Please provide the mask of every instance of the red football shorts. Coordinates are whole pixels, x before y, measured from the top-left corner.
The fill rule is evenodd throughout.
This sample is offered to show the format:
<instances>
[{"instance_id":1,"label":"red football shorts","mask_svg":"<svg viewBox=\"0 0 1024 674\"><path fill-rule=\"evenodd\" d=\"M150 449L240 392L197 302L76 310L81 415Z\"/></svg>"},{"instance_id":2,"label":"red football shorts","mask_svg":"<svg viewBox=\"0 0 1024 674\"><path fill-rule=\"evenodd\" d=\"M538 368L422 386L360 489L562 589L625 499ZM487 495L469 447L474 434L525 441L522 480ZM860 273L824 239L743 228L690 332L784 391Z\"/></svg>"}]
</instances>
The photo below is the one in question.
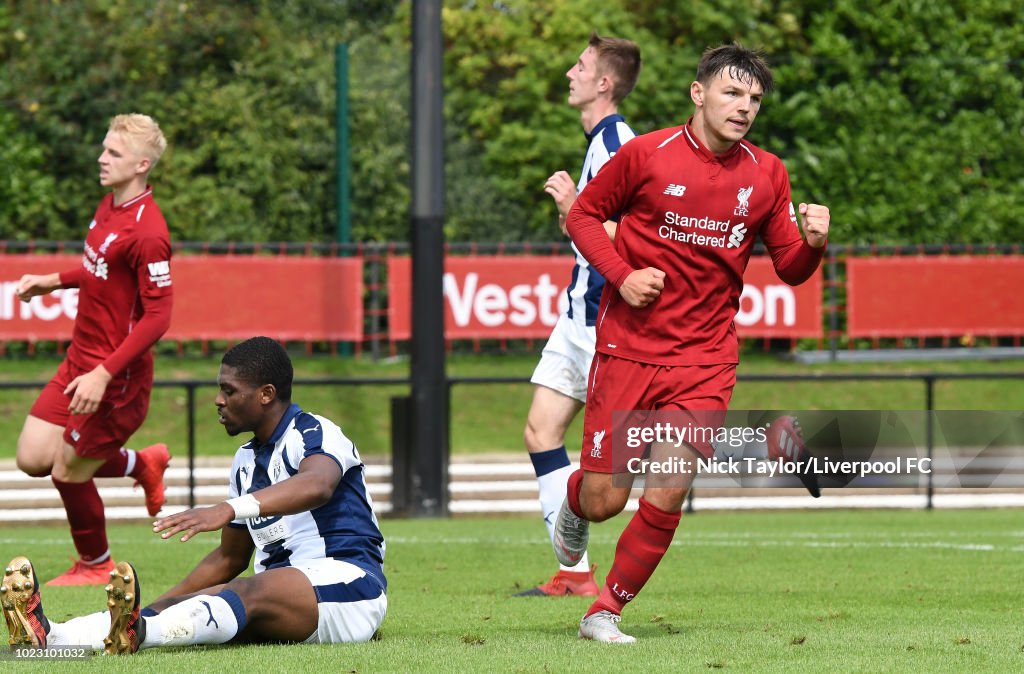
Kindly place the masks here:
<instances>
[{"instance_id":1,"label":"red football shorts","mask_svg":"<svg viewBox=\"0 0 1024 674\"><path fill-rule=\"evenodd\" d=\"M620 423L627 418L624 412L639 411L628 416L630 423L642 424L650 416L643 412L664 412L689 411L695 422L721 420L728 406L735 383L736 364L673 366L647 364L598 353L595 358L590 374L587 403L585 413L581 467L585 470L604 473L625 472L628 459L639 458L646 450L645 446L636 447L618 446L613 442L613 414ZM714 448L708 442L695 442L691 445L707 459L713 456ZM702 415L695 411L711 411L710 415Z\"/></svg>"},{"instance_id":2,"label":"red football shorts","mask_svg":"<svg viewBox=\"0 0 1024 674\"><path fill-rule=\"evenodd\" d=\"M147 415L152 384L152 377L142 377L128 381L118 378L112 379L96 413L85 415L71 415L68 409L73 395L64 395L67 385L77 376L86 372L65 360L37 398L30 411L31 415L50 423L65 427L63 439L74 448L77 455L84 458L104 460L114 456L143 423Z\"/></svg>"}]
</instances>

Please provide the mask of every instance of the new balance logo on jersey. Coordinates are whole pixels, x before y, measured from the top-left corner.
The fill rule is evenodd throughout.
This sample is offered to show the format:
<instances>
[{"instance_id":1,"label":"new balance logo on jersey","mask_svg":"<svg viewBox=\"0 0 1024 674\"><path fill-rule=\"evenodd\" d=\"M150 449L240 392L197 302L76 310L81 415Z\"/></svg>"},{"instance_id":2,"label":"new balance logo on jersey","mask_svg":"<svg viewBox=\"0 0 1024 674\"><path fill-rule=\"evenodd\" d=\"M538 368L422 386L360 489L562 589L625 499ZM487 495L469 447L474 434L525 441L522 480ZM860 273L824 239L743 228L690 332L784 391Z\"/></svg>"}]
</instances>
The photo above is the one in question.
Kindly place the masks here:
<instances>
[{"instance_id":1,"label":"new balance logo on jersey","mask_svg":"<svg viewBox=\"0 0 1024 674\"><path fill-rule=\"evenodd\" d=\"M749 200L754 188L750 186L739 188L737 196L738 203L734 211L735 215L747 216L749 212Z\"/></svg>"},{"instance_id":2,"label":"new balance logo on jersey","mask_svg":"<svg viewBox=\"0 0 1024 674\"><path fill-rule=\"evenodd\" d=\"M686 186L677 184L669 184L666 188L664 192L665 195L680 197L682 197L686 190Z\"/></svg>"},{"instance_id":3,"label":"new balance logo on jersey","mask_svg":"<svg viewBox=\"0 0 1024 674\"><path fill-rule=\"evenodd\" d=\"M747 232L747 228L745 227L745 223L739 223L732 228L732 229L727 246L729 248L738 248L742 243Z\"/></svg>"},{"instance_id":4,"label":"new balance logo on jersey","mask_svg":"<svg viewBox=\"0 0 1024 674\"><path fill-rule=\"evenodd\" d=\"M602 445L602 441L606 433L606 429L593 433L593 446L591 453L592 458L603 458L601 453Z\"/></svg>"},{"instance_id":5,"label":"new balance logo on jersey","mask_svg":"<svg viewBox=\"0 0 1024 674\"><path fill-rule=\"evenodd\" d=\"M171 285L170 271L169 266L169 261L159 261L157 262L152 262L147 265L149 273L149 280L158 287L165 287Z\"/></svg>"}]
</instances>

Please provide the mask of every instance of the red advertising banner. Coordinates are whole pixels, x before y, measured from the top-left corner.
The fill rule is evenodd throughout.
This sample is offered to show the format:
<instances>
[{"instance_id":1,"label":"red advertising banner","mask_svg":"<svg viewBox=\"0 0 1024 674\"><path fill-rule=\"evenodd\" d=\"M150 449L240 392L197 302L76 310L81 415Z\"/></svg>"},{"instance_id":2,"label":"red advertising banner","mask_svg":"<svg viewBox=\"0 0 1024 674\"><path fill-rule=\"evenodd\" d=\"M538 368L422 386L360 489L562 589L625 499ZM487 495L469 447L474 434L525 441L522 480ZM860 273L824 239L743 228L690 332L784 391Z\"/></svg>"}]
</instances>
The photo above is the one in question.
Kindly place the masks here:
<instances>
[{"instance_id":1,"label":"red advertising banner","mask_svg":"<svg viewBox=\"0 0 1024 674\"><path fill-rule=\"evenodd\" d=\"M1019 292L1024 285L1024 256L914 256L883 258L847 258L847 330L850 337L925 336L946 337L970 334L993 335L1024 335L1024 293Z\"/></svg>"},{"instance_id":2,"label":"red advertising banner","mask_svg":"<svg viewBox=\"0 0 1024 674\"><path fill-rule=\"evenodd\" d=\"M822 334L822 272L820 267L807 281L798 286L790 286L779 279L769 257L752 257L744 274L744 286L740 299L740 307L735 318L737 332L740 337L773 338L819 338Z\"/></svg>"},{"instance_id":3,"label":"red advertising banner","mask_svg":"<svg viewBox=\"0 0 1024 674\"><path fill-rule=\"evenodd\" d=\"M569 256L452 256L445 259L444 292L446 304L446 339L547 338L559 315L567 308L566 288L574 260ZM739 335L749 337L818 337L821 333L821 271L800 287L792 288L778 279L768 258L751 258L745 277L745 285L736 322ZM411 338L411 260L407 257L391 257L388 262L389 316L389 336L394 342Z\"/></svg>"},{"instance_id":4,"label":"red advertising banner","mask_svg":"<svg viewBox=\"0 0 1024 674\"><path fill-rule=\"evenodd\" d=\"M171 327L164 338L172 340L211 339L239 340L262 334L282 340L306 341L310 340L357 341L363 339L362 258L279 257L182 255L172 259L172 275L175 293ZM81 263L79 255L0 255L0 340L69 340L77 312L77 289L58 290L46 296L33 298L29 303L20 302L16 295L17 281L25 273L46 273L73 268Z\"/></svg>"}]
</instances>

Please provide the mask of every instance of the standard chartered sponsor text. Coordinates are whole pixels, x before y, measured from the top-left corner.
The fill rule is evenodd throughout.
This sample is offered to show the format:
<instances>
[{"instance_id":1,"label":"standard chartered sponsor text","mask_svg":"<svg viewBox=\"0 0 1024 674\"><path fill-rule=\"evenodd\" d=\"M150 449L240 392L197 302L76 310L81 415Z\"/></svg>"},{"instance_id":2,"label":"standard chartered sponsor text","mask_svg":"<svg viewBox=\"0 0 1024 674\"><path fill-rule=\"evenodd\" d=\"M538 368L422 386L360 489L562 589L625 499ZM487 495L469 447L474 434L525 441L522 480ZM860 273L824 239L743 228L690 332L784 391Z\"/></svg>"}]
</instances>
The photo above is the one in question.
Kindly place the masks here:
<instances>
[{"instance_id":1,"label":"standard chartered sponsor text","mask_svg":"<svg viewBox=\"0 0 1024 674\"><path fill-rule=\"evenodd\" d=\"M730 230L731 220L718 221L706 216L699 218L685 216L671 211L667 211L664 218L665 224L659 227L658 234L661 238L667 239L681 243L717 247L726 247L727 238L725 234ZM711 236L705 232L722 232L723 236ZM703 231L684 231L679 228L684 228Z\"/></svg>"}]
</instances>

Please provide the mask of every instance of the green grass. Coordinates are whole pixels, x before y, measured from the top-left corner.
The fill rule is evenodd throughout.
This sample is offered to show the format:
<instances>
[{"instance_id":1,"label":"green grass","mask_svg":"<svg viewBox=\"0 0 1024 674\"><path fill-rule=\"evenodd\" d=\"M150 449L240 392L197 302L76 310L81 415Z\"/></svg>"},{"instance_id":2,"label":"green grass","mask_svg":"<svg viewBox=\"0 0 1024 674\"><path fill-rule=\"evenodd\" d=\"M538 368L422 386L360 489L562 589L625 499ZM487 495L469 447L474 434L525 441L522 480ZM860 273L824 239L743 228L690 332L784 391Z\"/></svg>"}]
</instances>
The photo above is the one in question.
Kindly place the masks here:
<instances>
[{"instance_id":1,"label":"green grass","mask_svg":"<svg viewBox=\"0 0 1024 674\"><path fill-rule=\"evenodd\" d=\"M95 658L74 671L148 671L497 672L824 671L1020 671L1024 666L1024 611L1019 580L1024 572L1024 530L1019 509L982 511L915 511L707 512L684 516L673 546L642 594L624 611L623 629L640 639L635 647L613 647L576 640L576 623L590 602L580 598L510 598L511 592L547 578L555 567L541 524L534 519L383 520L382 527L388 540L389 613L378 641L352 646L226 647L146 651L132 659ZM179 579L217 540L209 533L187 544L157 539L143 526L111 526L113 554L130 555L140 572L144 597L155 597ZM64 527L8 528L0 537L5 555L29 554L43 577L63 571L71 547ZM53 619L103 609L103 591L94 588L43 588L44 607ZM594 527L590 553L600 572L607 571L624 517ZM16 671L53 671L53 666L21 664Z\"/></svg>"},{"instance_id":2,"label":"green grass","mask_svg":"<svg viewBox=\"0 0 1024 674\"><path fill-rule=\"evenodd\" d=\"M923 409L925 402L924 385L919 381L871 381L863 382L740 382L735 389L732 409ZM522 451L522 431L533 390L529 384L455 385L452 396L452 451L457 454L502 451ZM366 455L385 454L390 450L389 397L408 394L406 386L305 386L295 392L295 400L307 409L334 418ZM216 422L212 404L219 358L177 358L157 357L157 379L207 379L212 385L197 390L196 439L200 455L231 455L237 447ZM745 356L739 374L760 374L972 372L1024 371L1024 361L852 365L842 364L811 366L784 362L767 355ZM936 387L936 406L941 409L1024 409L1024 379L1012 380L977 380L940 382ZM139 447L159 441L169 442L173 451L182 451L187 440L185 389L155 389L148 420L131 443ZM408 362L388 362L295 355L296 376L303 378L408 377ZM451 376L529 377L538 359L534 354L511 355L462 355L450 357L447 370ZM16 438L37 391L0 391L0 458L13 457ZM46 381L60 362L49 357L28 360L8 359L1 362L0 381ZM581 414L567 435L569 447L578 447L583 425Z\"/></svg>"}]
</instances>

